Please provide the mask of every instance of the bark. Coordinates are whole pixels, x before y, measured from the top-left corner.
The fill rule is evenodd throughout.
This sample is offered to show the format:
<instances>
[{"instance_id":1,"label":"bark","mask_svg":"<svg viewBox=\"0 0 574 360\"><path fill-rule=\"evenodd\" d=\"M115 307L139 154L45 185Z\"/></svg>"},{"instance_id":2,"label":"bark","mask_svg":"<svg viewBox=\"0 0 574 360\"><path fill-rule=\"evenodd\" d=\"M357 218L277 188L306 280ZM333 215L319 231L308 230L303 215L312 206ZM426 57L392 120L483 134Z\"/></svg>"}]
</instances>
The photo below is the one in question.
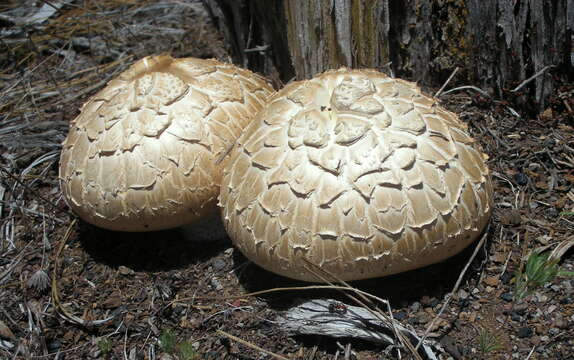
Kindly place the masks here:
<instances>
[{"instance_id":1,"label":"bark","mask_svg":"<svg viewBox=\"0 0 574 360\"><path fill-rule=\"evenodd\" d=\"M544 72L522 89L529 98L534 97L538 109L542 108L559 81L574 81L574 0L313 0L203 0L229 42L235 62L285 82L293 78L300 79L308 78L327 69L343 66L376 68L396 76L420 82L428 86L440 86L457 66L461 69L454 81L481 87L499 98L527 79L548 67Z\"/></svg>"}]
</instances>

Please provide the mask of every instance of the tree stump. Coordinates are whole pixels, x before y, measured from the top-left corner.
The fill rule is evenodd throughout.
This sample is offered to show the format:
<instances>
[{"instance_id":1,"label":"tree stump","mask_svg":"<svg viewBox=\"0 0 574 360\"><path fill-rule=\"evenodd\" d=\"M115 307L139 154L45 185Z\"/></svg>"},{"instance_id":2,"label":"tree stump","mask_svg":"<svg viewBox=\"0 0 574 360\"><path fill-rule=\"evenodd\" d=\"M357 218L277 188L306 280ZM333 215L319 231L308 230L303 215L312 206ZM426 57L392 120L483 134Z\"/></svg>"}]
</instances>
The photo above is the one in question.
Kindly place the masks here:
<instances>
[{"instance_id":1,"label":"tree stump","mask_svg":"<svg viewBox=\"0 0 574 360\"><path fill-rule=\"evenodd\" d=\"M574 81L574 0L493 0L489 1L473 0L435 1L427 0L204 0L205 5L228 41L234 62L284 83L292 79L305 79L325 70L342 66L357 68L370 67L429 86L440 86L456 68L460 69L453 83L477 86L499 98L515 98L523 105L530 105L530 110L542 110L559 82ZM533 79L515 92L510 91L532 77Z\"/></svg>"}]
</instances>

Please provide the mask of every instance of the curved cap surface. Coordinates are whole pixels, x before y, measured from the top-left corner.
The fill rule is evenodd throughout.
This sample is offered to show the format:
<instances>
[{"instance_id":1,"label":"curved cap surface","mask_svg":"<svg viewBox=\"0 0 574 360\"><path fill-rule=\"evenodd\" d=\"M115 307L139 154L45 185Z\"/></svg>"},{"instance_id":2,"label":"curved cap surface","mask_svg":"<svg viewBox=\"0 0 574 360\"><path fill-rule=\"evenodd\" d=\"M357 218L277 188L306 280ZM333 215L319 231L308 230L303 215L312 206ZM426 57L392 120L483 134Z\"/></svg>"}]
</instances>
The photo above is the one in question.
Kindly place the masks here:
<instances>
[{"instance_id":1,"label":"curved cap surface","mask_svg":"<svg viewBox=\"0 0 574 360\"><path fill-rule=\"evenodd\" d=\"M284 276L307 281L319 281L308 270L307 260L347 281L384 276L436 263L461 251L479 235L487 223L492 209L492 186L484 155L475 140L469 136L466 125L453 113L445 110L431 98L424 95L414 83L392 78L373 70L341 70L327 71L311 80L292 83L274 95L241 136L225 169L220 198L224 223L234 243L246 257L266 269Z\"/></svg>"},{"instance_id":2,"label":"curved cap surface","mask_svg":"<svg viewBox=\"0 0 574 360\"><path fill-rule=\"evenodd\" d=\"M80 115L71 122L69 134L63 144L60 166L60 180L65 198L74 212L88 222L107 229L125 231L145 231L165 229L191 223L215 211L224 161L220 161L274 89L261 77L232 65L217 61L191 58L175 59L165 55L143 58L121 74L83 105Z\"/></svg>"}]
</instances>

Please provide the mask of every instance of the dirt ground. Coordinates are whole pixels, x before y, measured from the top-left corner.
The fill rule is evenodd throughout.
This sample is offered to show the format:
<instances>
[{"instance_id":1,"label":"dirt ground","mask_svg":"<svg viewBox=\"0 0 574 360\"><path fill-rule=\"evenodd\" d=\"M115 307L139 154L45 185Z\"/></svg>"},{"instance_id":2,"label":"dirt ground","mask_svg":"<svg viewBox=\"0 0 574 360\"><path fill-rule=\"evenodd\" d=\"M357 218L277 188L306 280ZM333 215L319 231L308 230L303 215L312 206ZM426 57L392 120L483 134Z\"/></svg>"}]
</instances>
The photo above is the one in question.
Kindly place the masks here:
<instances>
[{"instance_id":1,"label":"dirt ground","mask_svg":"<svg viewBox=\"0 0 574 360\"><path fill-rule=\"evenodd\" d=\"M149 54L168 53L172 56L229 59L222 40L198 1L167 1L87 0L71 2L36 24L22 25L35 8L49 1L6 1L0 10L0 359L30 358L45 359L268 359L357 359L416 358L407 351L397 352L369 342L323 336L290 336L277 321L278 315L304 300L320 298L352 304L349 299L331 290L291 290L250 297L244 294L267 289L308 285L271 274L249 262L233 247L217 217L199 227L141 234L116 233L95 228L75 219L64 202L58 183L59 152L70 121L76 116L82 103L134 61ZM429 330L429 341L436 343L435 352L440 359L574 359L574 277L564 274L548 279L517 300L517 272L524 268L529 252L545 245L549 251L573 241L574 215L574 84L562 84L555 92L550 105L540 115L528 116L513 108L513 99L491 99L471 90L452 91L440 100L466 122L489 156L495 191L495 208L487 238L473 262L468 263L477 245L442 263L395 276L352 283L353 287L389 300L395 320L423 335L448 299L448 304ZM568 250L557 264L562 271L574 271L573 250ZM469 267L455 291L449 296L467 263ZM460 85L455 80L445 90Z\"/></svg>"}]
</instances>

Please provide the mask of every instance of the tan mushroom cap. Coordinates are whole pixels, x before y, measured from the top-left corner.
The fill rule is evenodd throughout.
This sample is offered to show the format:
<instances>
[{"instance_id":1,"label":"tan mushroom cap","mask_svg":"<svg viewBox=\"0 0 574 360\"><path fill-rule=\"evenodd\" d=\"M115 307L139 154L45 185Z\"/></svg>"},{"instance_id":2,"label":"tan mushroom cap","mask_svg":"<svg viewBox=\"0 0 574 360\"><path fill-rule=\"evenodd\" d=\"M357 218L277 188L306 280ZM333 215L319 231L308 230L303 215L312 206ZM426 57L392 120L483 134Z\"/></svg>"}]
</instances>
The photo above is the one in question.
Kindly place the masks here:
<instances>
[{"instance_id":1,"label":"tan mushroom cap","mask_svg":"<svg viewBox=\"0 0 574 360\"><path fill-rule=\"evenodd\" d=\"M273 96L240 137L224 173L220 198L225 226L234 243L246 257L267 270L292 278L308 281L319 281L307 269L306 259L345 280L355 280L390 275L441 261L459 252L475 240L487 224L492 207L492 187L484 153L468 134L466 125L454 114L441 108L433 99L424 95L414 83L391 78L374 70L339 70L326 72L310 80L290 84Z\"/></svg>"},{"instance_id":2,"label":"tan mushroom cap","mask_svg":"<svg viewBox=\"0 0 574 360\"><path fill-rule=\"evenodd\" d=\"M145 231L165 229L191 223L215 211L224 161L220 162L242 131L250 122L273 90L263 78L235 66L217 61L191 58L176 59L164 55L144 58L133 65L83 105L80 115L71 123L69 133L63 144L60 166L60 179L64 196L74 212L88 222L107 229L125 231Z\"/></svg>"}]
</instances>

